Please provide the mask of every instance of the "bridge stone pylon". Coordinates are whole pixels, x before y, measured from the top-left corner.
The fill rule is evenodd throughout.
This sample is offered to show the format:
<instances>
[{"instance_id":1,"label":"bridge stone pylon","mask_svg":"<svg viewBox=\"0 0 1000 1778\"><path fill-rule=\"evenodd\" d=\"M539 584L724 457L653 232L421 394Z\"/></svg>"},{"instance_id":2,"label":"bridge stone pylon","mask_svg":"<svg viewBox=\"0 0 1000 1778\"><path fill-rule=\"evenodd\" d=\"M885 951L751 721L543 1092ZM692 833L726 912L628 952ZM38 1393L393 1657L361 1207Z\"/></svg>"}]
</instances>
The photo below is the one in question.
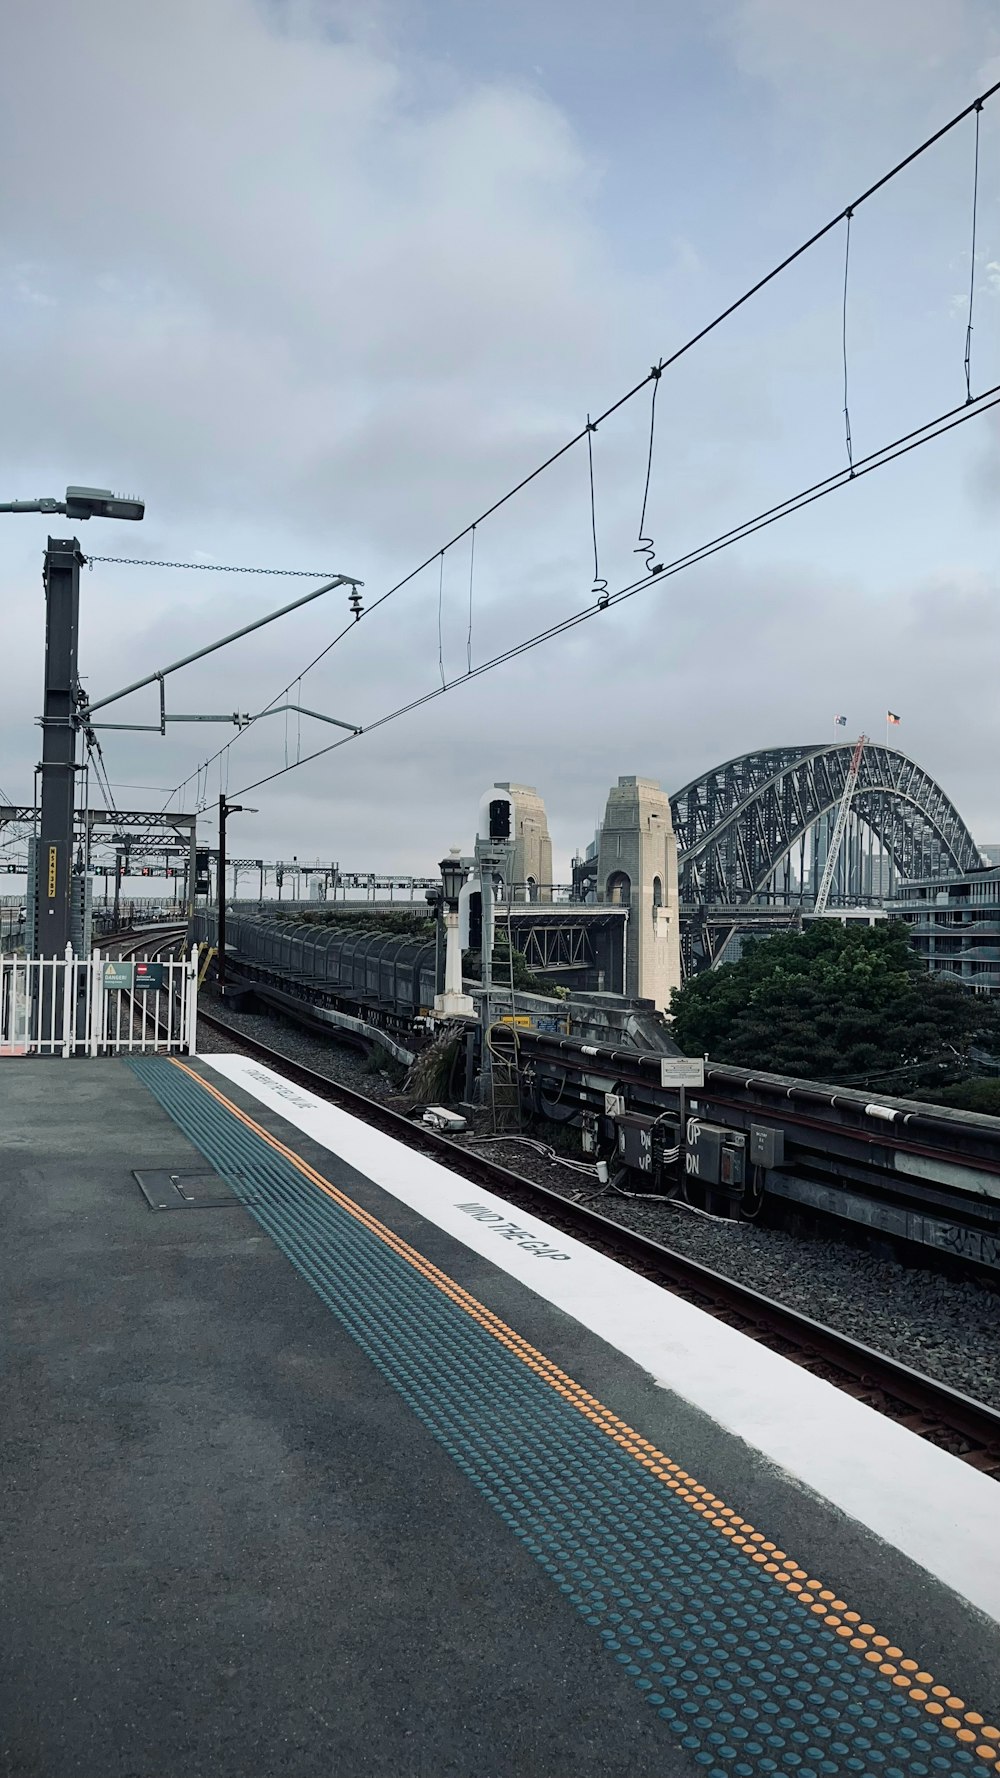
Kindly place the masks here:
<instances>
[{"instance_id":1,"label":"bridge stone pylon","mask_svg":"<svg viewBox=\"0 0 1000 1778\"><path fill-rule=\"evenodd\" d=\"M598 903L627 906L625 992L652 1001L659 1011L667 1011L672 992L681 982L677 849L669 797L655 780L623 775L609 793L603 826L598 842L597 893Z\"/></svg>"},{"instance_id":2,"label":"bridge stone pylon","mask_svg":"<svg viewBox=\"0 0 1000 1778\"><path fill-rule=\"evenodd\" d=\"M515 783L498 781L494 787L508 793L513 803L514 813L512 876L515 900L536 900L550 902L553 878L552 847L544 802L535 788Z\"/></svg>"}]
</instances>

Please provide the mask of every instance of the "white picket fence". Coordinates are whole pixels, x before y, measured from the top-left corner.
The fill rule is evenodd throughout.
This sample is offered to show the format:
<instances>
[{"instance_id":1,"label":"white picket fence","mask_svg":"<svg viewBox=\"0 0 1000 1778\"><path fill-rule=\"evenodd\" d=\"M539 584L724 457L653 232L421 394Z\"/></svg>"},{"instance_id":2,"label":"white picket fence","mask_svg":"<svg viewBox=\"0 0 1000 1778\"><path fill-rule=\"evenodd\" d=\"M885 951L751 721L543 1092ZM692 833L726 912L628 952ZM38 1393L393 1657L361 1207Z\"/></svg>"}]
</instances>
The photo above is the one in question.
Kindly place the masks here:
<instances>
[{"instance_id":1,"label":"white picket fence","mask_svg":"<svg viewBox=\"0 0 1000 1778\"><path fill-rule=\"evenodd\" d=\"M91 1056L195 1051L197 1019L197 949L186 958L155 960L163 979L158 989L112 988L105 985L106 966L113 961L96 952L90 957L74 957L68 946L65 958L30 958L0 955L0 1056Z\"/></svg>"}]
</instances>

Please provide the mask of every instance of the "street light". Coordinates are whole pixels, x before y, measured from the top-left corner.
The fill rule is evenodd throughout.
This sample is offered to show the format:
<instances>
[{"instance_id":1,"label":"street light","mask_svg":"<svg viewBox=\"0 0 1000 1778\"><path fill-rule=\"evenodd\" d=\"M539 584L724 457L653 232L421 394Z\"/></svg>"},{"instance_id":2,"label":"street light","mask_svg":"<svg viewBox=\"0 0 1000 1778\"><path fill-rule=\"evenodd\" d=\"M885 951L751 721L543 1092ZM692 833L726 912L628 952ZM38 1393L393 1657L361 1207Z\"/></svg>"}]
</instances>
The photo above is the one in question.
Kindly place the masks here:
<instances>
[{"instance_id":1,"label":"street light","mask_svg":"<svg viewBox=\"0 0 1000 1778\"><path fill-rule=\"evenodd\" d=\"M95 488L74 485L67 487L64 501L59 501L51 497L28 501L16 501L0 505L0 513L28 513L61 514L77 520L88 520L93 517L138 521L144 518L144 500L118 494L109 489Z\"/></svg>"},{"instance_id":2,"label":"street light","mask_svg":"<svg viewBox=\"0 0 1000 1778\"><path fill-rule=\"evenodd\" d=\"M474 1001L463 990L461 949L459 938L458 902L468 871L462 863L459 848L453 848L449 856L440 862L442 882L442 898L445 908L446 947L444 991L435 995L434 1011L437 1017L475 1017Z\"/></svg>"},{"instance_id":3,"label":"street light","mask_svg":"<svg viewBox=\"0 0 1000 1778\"><path fill-rule=\"evenodd\" d=\"M449 908L457 908L461 891L467 876L467 869L462 863L458 849L453 849L449 857L441 861L439 867L441 873L444 898Z\"/></svg>"},{"instance_id":4,"label":"street light","mask_svg":"<svg viewBox=\"0 0 1000 1778\"><path fill-rule=\"evenodd\" d=\"M50 538L45 555L46 624L40 833L37 842L33 950L40 955L62 955L71 934L70 892L75 792L77 711L76 707L79 570L84 558L76 540ZM64 514L77 521L98 517L138 521L144 517L144 502L106 489L70 485L63 500L49 498L0 504L0 513Z\"/></svg>"},{"instance_id":5,"label":"street light","mask_svg":"<svg viewBox=\"0 0 1000 1778\"><path fill-rule=\"evenodd\" d=\"M218 904L217 927L217 980L220 991L224 993L226 970L226 824L228 815L241 812L257 813L258 809L228 803L224 794L219 795L219 843L217 869L217 892Z\"/></svg>"}]
</instances>

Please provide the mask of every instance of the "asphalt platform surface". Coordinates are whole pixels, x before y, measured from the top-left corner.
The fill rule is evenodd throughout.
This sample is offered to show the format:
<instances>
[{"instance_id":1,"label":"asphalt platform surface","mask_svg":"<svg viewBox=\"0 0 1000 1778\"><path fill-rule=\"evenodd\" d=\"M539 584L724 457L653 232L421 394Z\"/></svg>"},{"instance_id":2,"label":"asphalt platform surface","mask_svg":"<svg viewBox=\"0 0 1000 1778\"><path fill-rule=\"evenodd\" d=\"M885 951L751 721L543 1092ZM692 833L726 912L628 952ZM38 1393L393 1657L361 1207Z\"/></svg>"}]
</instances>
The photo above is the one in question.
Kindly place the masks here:
<instances>
[{"instance_id":1,"label":"asphalt platform surface","mask_svg":"<svg viewBox=\"0 0 1000 1778\"><path fill-rule=\"evenodd\" d=\"M584 1621L257 1222L237 1201L157 1212L140 1192L134 1169L199 1170L201 1156L125 1061L13 1061L0 1066L0 1515L0 1772L7 1778L313 1778L599 1778L705 1771L668 1733ZM336 1181L664 1450L682 1450L691 1469L820 1573L835 1570L843 1596L967 1690L989 1722L1000 1708L1000 1638L959 1599L799 1487L526 1288L340 1163ZM231 1099L322 1172L332 1158L282 1119L203 1068Z\"/></svg>"}]
</instances>

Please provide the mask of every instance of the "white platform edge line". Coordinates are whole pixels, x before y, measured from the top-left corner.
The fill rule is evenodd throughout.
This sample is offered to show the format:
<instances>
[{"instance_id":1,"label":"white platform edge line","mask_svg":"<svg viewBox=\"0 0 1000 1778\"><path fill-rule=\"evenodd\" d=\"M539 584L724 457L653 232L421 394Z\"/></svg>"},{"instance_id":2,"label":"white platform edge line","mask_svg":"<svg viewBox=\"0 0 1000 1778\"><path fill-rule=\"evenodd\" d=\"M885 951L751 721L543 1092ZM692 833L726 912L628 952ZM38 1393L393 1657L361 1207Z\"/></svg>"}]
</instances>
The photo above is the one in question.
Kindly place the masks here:
<instances>
[{"instance_id":1,"label":"white platform edge line","mask_svg":"<svg viewBox=\"0 0 1000 1778\"><path fill-rule=\"evenodd\" d=\"M664 1289L451 1172L446 1166L351 1116L245 1056L212 1053L197 1059L239 1086L377 1185L544 1298L648 1372L660 1386L677 1394L1000 1623L1000 1487L997 1482ZM479 1222L460 1207L472 1202L499 1221ZM569 1256L549 1258L538 1247ZM667 1453L683 1463L682 1449Z\"/></svg>"}]
</instances>

